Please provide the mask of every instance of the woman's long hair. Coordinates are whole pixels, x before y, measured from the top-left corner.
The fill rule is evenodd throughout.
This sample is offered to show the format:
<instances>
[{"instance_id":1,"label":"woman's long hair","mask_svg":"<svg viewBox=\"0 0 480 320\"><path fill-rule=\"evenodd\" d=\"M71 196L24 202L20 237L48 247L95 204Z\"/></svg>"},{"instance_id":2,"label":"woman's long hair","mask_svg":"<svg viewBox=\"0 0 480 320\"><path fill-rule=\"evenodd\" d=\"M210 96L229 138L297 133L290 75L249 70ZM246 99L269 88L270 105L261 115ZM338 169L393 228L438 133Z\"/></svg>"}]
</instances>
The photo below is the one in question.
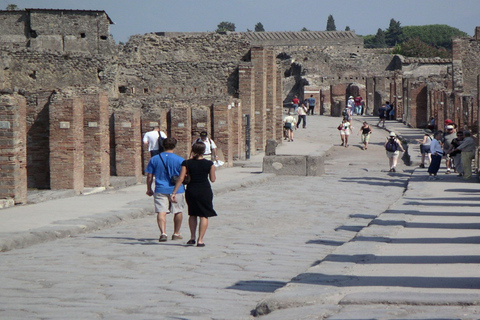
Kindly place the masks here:
<instances>
[{"instance_id":1,"label":"woman's long hair","mask_svg":"<svg viewBox=\"0 0 480 320\"><path fill-rule=\"evenodd\" d=\"M195 142L192 147L192 155L193 159L198 159L199 157L204 155L206 149L206 145L202 142L198 141L200 142Z\"/></svg>"}]
</instances>

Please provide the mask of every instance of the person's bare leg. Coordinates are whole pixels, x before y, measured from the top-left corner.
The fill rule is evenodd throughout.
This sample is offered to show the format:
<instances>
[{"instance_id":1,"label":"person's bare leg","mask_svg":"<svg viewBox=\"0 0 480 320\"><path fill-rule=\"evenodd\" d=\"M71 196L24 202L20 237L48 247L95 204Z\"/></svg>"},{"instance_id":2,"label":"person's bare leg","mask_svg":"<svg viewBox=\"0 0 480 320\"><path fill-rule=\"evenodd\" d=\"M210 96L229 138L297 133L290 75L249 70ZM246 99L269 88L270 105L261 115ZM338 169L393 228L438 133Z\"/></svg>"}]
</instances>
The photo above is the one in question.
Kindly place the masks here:
<instances>
[{"instance_id":1,"label":"person's bare leg","mask_svg":"<svg viewBox=\"0 0 480 320\"><path fill-rule=\"evenodd\" d=\"M181 225L183 220L183 216L182 212L181 212L174 214L174 233L175 235L179 235L180 233Z\"/></svg>"},{"instance_id":2,"label":"person's bare leg","mask_svg":"<svg viewBox=\"0 0 480 320\"><path fill-rule=\"evenodd\" d=\"M189 216L189 226L191 235L190 240L195 240L196 236L197 221L197 217L195 216Z\"/></svg>"},{"instance_id":3,"label":"person's bare leg","mask_svg":"<svg viewBox=\"0 0 480 320\"><path fill-rule=\"evenodd\" d=\"M159 212L161 213L157 213L157 223L161 234L166 234L166 212Z\"/></svg>"},{"instance_id":4,"label":"person's bare leg","mask_svg":"<svg viewBox=\"0 0 480 320\"><path fill-rule=\"evenodd\" d=\"M199 231L198 244L202 244L203 242L203 238L205 234L208 227L208 218L204 217L200 217Z\"/></svg>"},{"instance_id":5,"label":"person's bare leg","mask_svg":"<svg viewBox=\"0 0 480 320\"><path fill-rule=\"evenodd\" d=\"M348 145L348 137L350 136L346 135L345 136L345 147L349 146Z\"/></svg>"}]
</instances>

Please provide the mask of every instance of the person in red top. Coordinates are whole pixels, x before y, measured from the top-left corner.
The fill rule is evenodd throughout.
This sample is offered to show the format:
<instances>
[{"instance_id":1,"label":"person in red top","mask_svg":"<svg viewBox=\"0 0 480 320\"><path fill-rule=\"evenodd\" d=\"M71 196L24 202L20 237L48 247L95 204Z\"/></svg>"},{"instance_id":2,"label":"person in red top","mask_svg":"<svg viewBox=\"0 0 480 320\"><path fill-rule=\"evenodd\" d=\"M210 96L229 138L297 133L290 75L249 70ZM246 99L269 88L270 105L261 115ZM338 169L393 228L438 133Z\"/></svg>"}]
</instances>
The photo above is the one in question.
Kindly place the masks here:
<instances>
[{"instance_id":1,"label":"person in red top","mask_svg":"<svg viewBox=\"0 0 480 320\"><path fill-rule=\"evenodd\" d=\"M357 115L363 114L362 105L362 101L363 101L362 97L358 95L354 99L354 109L355 107L354 113Z\"/></svg>"},{"instance_id":2,"label":"person in red top","mask_svg":"<svg viewBox=\"0 0 480 320\"><path fill-rule=\"evenodd\" d=\"M294 113L297 113L297 111L300 101L296 95L295 95L293 99L292 100L293 107L294 109ZM289 113L290 115L290 112Z\"/></svg>"}]
</instances>

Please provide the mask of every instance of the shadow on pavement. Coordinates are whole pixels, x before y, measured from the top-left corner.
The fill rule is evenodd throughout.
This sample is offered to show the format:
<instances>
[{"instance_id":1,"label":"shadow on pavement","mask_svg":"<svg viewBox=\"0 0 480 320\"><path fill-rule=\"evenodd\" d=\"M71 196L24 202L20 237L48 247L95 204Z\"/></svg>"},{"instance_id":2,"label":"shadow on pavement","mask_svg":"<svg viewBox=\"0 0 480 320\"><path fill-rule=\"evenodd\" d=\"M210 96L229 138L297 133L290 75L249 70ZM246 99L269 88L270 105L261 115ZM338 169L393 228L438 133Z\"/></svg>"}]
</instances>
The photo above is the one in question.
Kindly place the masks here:
<instances>
[{"instance_id":1,"label":"shadow on pavement","mask_svg":"<svg viewBox=\"0 0 480 320\"><path fill-rule=\"evenodd\" d=\"M275 281L259 280L248 280L246 281L240 281L236 282L233 286L227 287L227 289L240 290L244 291L259 292L269 292L271 293L280 288L284 287L288 282Z\"/></svg>"}]
</instances>

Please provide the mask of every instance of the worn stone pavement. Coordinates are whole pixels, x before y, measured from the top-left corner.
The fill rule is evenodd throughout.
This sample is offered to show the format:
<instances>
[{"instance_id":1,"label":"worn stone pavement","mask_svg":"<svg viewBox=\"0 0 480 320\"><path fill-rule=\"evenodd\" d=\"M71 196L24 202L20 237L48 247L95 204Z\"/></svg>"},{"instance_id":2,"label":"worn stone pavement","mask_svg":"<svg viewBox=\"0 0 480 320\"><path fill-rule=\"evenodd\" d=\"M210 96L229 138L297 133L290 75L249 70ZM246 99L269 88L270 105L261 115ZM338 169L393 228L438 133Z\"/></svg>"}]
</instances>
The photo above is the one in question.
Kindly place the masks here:
<instances>
[{"instance_id":1,"label":"worn stone pavement","mask_svg":"<svg viewBox=\"0 0 480 320\"><path fill-rule=\"evenodd\" d=\"M218 169L214 203L219 216L211 219L203 248L185 246L188 236L187 218L182 228L185 240L159 243L151 198L144 196L146 186L142 185L85 196L72 197L1 210L0 246L4 252L0 254L0 319L252 319L256 316L262 319L477 319L479 311L478 244L480 238L478 181L465 182L454 175L441 175L445 180L426 181L426 169L415 168L419 161L418 146L409 145L411 167L399 162L398 173L387 173L388 163L383 147L387 131L375 127L368 151L360 150L359 136L353 135L350 148L341 147L337 129L339 118L308 116L308 129L297 129L294 142L281 144L278 154L306 154L319 149L328 152L326 174L321 177L276 176L261 174L261 154L255 156L242 167ZM396 122L390 122L386 125L411 141L422 133ZM374 117L358 117L373 122ZM171 218L166 226L171 234ZM356 132L361 123L354 120Z\"/></svg>"}]
</instances>

